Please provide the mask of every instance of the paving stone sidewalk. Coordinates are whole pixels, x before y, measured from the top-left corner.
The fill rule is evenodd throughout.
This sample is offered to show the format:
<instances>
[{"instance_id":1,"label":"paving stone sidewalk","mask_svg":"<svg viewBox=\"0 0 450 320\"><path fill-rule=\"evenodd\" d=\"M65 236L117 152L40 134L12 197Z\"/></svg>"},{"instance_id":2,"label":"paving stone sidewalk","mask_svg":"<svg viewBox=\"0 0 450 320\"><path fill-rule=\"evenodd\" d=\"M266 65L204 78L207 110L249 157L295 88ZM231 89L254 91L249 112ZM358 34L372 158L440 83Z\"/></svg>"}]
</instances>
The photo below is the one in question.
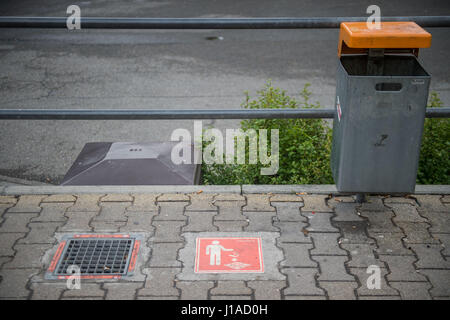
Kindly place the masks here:
<instances>
[{"instance_id":1,"label":"paving stone sidewalk","mask_svg":"<svg viewBox=\"0 0 450 320\"><path fill-rule=\"evenodd\" d=\"M192 194L108 194L0 196L0 299L261 299L450 299L450 195L417 195L405 197L371 196L368 203L358 204L352 197L305 194ZM140 234L143 238L135 277L116 279L81 279L81 289L68 289L65 280L49 280L45 275L62 238L71 234L123 234ZM262 238L262 255L264 259L264 273L215 273L199 274L194 272L195 239L201 235L223 237L248 235Z\"/></svg>"}]
</instances>

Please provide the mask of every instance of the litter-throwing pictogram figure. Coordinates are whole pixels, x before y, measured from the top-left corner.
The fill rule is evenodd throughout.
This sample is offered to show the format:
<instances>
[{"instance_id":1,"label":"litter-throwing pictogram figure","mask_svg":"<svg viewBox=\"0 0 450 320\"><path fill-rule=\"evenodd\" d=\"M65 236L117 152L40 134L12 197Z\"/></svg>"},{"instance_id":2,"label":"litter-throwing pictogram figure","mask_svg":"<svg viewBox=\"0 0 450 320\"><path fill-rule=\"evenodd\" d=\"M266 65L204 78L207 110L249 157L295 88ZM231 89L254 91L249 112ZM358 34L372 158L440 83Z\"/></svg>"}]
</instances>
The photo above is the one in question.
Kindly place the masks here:
<instances>
[{"instance_id":1,"label":"litter-throwing pictogram figure","mask_svg":"<svg viewBox=\"0 0 450 320\"><path fill-rule=\"evenodd\" d=\"M215 240L211 244L206 247L206 255L210 255L210 265L221 265L221 251L233 251L233 249L227 249L222 246L219 241Z\"/></svg>"}]
</instances>

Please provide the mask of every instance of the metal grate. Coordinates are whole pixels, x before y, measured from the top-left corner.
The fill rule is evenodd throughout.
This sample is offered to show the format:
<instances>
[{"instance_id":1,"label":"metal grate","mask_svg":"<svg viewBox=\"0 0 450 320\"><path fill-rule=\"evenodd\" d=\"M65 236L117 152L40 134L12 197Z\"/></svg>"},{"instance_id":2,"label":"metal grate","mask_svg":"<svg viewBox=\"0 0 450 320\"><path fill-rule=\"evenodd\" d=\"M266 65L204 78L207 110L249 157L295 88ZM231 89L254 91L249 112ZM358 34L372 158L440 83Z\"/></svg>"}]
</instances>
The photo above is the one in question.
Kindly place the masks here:
<instances>
[{"instance_id":1,"label":"metal grate","mask_svg":"<svg viewBox=\"0 0 450 320\"><path fill-rule=\"evenodd\" d=\"M55 275L68 275L67 270L70 266L75 265L80 268L81 275L126 275L135 239L93 238L89 239L72 239L68 240L63 254L56 268Z\"/></svg>"}]
</instances>

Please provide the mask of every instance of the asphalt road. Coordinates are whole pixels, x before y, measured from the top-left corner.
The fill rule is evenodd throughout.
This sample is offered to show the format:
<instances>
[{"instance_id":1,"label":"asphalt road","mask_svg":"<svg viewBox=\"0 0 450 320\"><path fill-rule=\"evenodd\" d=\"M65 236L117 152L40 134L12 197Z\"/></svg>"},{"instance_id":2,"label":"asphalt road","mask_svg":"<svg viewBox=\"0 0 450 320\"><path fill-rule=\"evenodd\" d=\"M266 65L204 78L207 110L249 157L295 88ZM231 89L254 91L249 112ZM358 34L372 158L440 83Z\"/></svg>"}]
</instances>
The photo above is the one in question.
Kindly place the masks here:
<instances>
[{"instance_id":1,"label":"asphalt road","mask_svg":"<svg viewBox=\"0 0 450 320\"><path fill-rule=\"evenodd\" d=\"M306 83L311 83L312 99L329 108L334 102L336 58L338 29L306 30L82 30L75 31L43 29L0 29L0 108L99 108L204 109L239 108L244 99L244 91L248 90L252 97L270 78L275 86L285 89L292 95L297 95ZM0 175L58 183L73 162L85 143L97 141L167 141L175 128L194 129L191 121L0 121ZM24 1L2 0L0 4L0 16L67 16L66 9L69 4L79 4L82 16L161 17L267 17L364 16L366 8L372 1L298 1L293 0L217 1L212 0L184 1L104 0L96 1L34 0ZM431 89L439 93L445 105L450 106L450 29L427 29L433 36L432 48L420 50L420 58L424 66L432 75ZM450 15L450 1L438 1L377 1L384 16L432 15ZM204 125L211 124L219 128L238 127L239 121L204 121ZM224 40L206 40L219 35Z\"/></svg>"}]
</instances>

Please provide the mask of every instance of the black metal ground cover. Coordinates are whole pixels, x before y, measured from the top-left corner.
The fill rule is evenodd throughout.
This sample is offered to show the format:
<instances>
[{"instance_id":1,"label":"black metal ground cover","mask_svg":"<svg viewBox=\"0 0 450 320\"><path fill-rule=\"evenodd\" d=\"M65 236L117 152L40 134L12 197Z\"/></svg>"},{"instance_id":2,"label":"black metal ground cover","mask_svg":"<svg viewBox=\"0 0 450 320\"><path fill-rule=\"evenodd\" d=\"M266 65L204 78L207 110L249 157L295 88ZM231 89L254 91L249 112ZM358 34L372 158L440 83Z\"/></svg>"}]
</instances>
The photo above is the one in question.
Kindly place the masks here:
<instances>
[{"instance_id":1,"label":"black metal ground cover","mask_svg":"<svg viewBox=\"0 0 450 320\"><path fill-rule=\"evenodd\" d=\"M79 272L80 279L119 279L123 277L131 276L134 272L137 257L142 240L140 236L124 234L79 234L63 237L54 255L46 274L46 279L65 279L74 275L74 271ZM75 269L70 267L75 265Z\"/></svg>"}]
</instances>

